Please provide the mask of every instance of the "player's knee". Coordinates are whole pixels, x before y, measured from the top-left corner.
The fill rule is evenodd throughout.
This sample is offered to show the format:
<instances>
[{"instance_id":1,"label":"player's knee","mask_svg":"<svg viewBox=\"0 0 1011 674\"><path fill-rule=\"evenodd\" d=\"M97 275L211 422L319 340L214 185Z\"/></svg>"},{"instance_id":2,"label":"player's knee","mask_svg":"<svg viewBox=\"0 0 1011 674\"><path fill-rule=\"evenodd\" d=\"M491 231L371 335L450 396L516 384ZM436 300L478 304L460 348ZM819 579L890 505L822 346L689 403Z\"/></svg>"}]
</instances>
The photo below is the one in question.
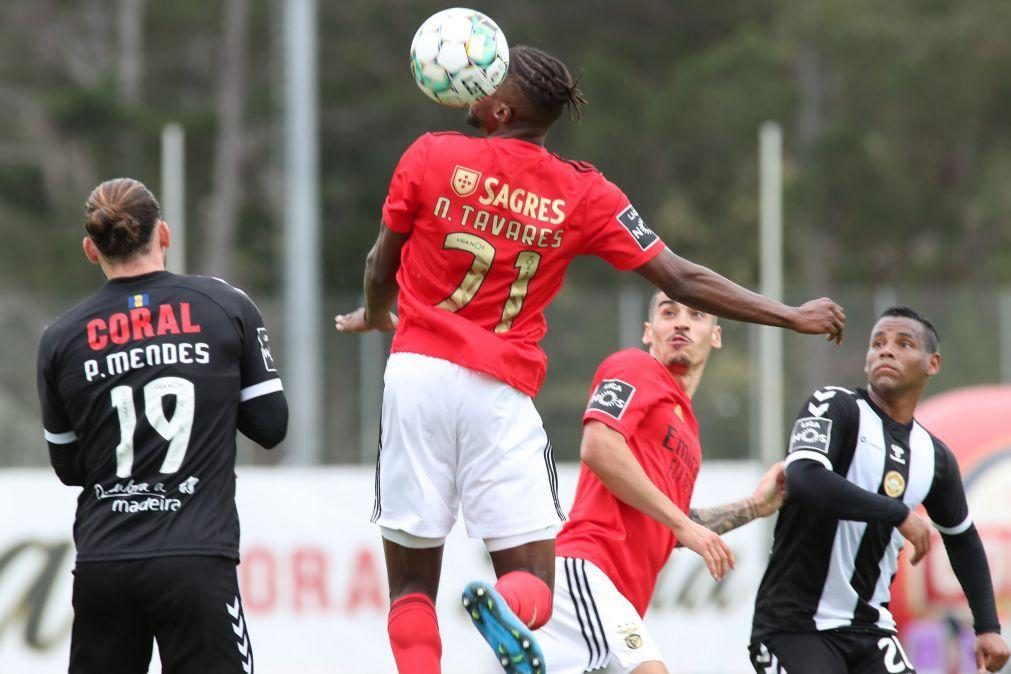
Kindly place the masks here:
<instances>
[{"instance_id":1,"label":"player's knee","mask_svg":"<svg viewBox=\"0 0 1011 674\"><path fill-rule=\"evenodd\" d=\"M552 613L553 603L553 595L552 590L544 580L530 573L521 571L517 571L502 575L495 587L519 619L531 629L538 629L548 622Z\"/></svg>"}]
</instances>

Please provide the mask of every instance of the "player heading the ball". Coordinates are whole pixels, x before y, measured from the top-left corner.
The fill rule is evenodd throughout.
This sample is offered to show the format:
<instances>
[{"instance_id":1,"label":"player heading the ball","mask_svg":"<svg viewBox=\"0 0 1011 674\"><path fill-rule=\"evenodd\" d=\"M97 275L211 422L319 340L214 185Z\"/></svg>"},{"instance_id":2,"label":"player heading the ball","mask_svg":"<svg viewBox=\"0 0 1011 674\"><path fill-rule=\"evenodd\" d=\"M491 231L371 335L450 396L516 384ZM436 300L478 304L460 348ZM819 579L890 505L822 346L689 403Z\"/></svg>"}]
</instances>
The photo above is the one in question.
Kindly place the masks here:
<instances>
[{"instance_id":1,"label":"player heading the ball","mask_svg":"<svg viewBox=\"0 0 1011 674\"><path fill-rule=\"evenodd\" d=\"M365 262L365 306L334 318L338 332L396 331L386 371L374 515L384 540L391 595L389 639L400 672L439 672L441 644L435 610L444 541L461 507L469 535L485 540L499 582L471 584L465 591L470 613L508 672L543 673L544 663L532 631L550 618L555 569L554 538L564 517L557 498L553 451L533 402L546 371L546 357L538 344L548 329L543 312L562 286L567 266L579 255L597 255L619 270L634 270L675 300L715 315L841 339L845 318L840 307L824 298L793 308L748 291L706 268L675 255L646 223L627 196L589 163L560 158L543 147L550 128L565 111L577 117L585 100L568 68L559 59L531 46L512 47L508 74L497 90L468 107L467 122L484 134L478 138L450 132L424 134L406 150L396 167L383 208L379 235Z\"/></svg>"}]
</instances>

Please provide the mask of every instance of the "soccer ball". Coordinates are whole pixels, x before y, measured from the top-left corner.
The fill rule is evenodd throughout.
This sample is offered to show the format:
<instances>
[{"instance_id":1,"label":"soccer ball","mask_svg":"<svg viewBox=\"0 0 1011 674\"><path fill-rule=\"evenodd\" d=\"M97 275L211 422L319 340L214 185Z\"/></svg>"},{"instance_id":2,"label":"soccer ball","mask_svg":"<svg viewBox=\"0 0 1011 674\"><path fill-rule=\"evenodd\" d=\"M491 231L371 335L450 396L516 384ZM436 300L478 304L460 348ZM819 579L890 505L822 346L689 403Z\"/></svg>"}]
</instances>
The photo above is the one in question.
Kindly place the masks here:
<instances>
[{"instance_id":1,"label":"soccer ball","mask_svg":"<svg viewBox=\"0 0 1011 674\"><path fill-rule=\"evenodd\" d=\"M509 61L509 53L505 35L491 19L478 11L462 8L452 8L438 12L425 21L415 34L411 47L410 64L417 85L426 96L441 104L456 108L462 108L494 92L506 77Z\"/></svg>"}]
</instances>

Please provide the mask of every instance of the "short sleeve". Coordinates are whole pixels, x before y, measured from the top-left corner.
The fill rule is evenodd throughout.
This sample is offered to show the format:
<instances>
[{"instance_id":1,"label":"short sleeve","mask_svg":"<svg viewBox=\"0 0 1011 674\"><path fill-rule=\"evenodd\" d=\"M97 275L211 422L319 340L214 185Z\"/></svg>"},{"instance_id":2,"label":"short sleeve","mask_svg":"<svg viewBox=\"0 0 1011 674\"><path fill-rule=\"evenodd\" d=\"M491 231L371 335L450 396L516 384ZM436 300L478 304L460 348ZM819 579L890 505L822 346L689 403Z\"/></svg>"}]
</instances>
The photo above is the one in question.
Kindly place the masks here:
<instances>
[{"instance_id":1,"label":"short sleeve","mask_svg":"<svg viewBox=\"0 0 1011 674\"><path fill-rule=\"evenodd\" d=\"M40 341L37 360L37 386L40 403L44 435L47 441L53 444L68 444L76 441L77 437L72 428L67 411L58 390L58 374L55 370L54 336L47 327Z\"/></svg>"},{"instance_id":2,"label":"short sleeve","mask_svg":"<svg viewBox=\"0 0 1011 674\"><path fill-rule=\"evenodd\" d=\"M238 321L242 340L242 351L240 363L240 377L241 383L240 402L278 391L284 390L276 367L271 346L270 338L259 310L250 298L240 291L236 291L240 296Z\"/></svg>"},{"instance_id":3,"label":"short sleeve","mask_svg":"<svg viewBox=\"0 0 1011 674\"><path fill-rule=\"evenodd\" d=\"M389 229L402 234L408 234L412 229L415 216L419 206L419 195L425 171L431 138L430 134L425 134L416 140L403 154L394 172L382 210L383 221Z\"/></svg>"},{"instance_id":4,"label":"short sleeve","mask_svg":"<svg viewBox=\"0 0 1011 674\"><path fill-rule=\"evenodd\" d=\"M798 414L791 431L786 461L787 465L801 459L815 460L831 471L835 466L848 465L856 446L854 434L859 425L859 409L853 396L849 391L836 387L828 387L815 391L804 404Z\"/></svg>"},{"instance_id":5,"label":"short sleeve","mask_svg":"<svg viewBox=\"0 0 1011 674\"><path fill-rule=\"evenodd\" d=\"M970 528L972 522L962 481L956 458L949 448L935 439L935 471L934 480L923 503L931 520L940 532L947 535L961 534Z\"/></svg>"},{"instance_id":6,"label":"short sleeve","mask_svg":"<svg viewBox=\"0 0 1011 674\"><path fill-rule=\"evenodd\" d=\"M657 400L659 391L656 381L655 370L645 358L653 358L644 352L626 352L614 353L599 366L594 378L594 386L583 419L584 423L591 420L599 421L623 435L627 441L631 441L638 427Z\"/></svg>"},{"instance_id":7,"label":"short sleeve","mask_svg":"<svg viewBox=\"0 0 1011 674\"><path fill-rule=\"evenodd\" d=\"M663 241L646 223L624 193L612 183L602 177L589 194L585 213L584 228L585 234L581 253L599 256L620 271L635 269L649 261L665 249Z\"/></svg>"}]
</instances>

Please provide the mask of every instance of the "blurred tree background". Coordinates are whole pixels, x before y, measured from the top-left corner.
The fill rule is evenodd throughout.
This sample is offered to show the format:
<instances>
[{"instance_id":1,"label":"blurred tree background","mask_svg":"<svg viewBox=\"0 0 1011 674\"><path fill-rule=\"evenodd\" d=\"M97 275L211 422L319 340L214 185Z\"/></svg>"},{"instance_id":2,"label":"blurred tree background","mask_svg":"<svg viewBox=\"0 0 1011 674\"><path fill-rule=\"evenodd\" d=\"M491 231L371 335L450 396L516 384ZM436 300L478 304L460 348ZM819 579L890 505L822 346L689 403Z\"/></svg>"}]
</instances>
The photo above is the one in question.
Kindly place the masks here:
<instances>
[{"instance_id":1,"label":"blurred tree background","mask_svg":"<svg viewBox=\"0 0 1011 674\"><path fill-rule=\"evenodd\" d=\"M1003 0L895 0L886 4L869 0L555 1L517 0L475 7L493 16L514 44L529 43L559 55L577 73L590 102L581 123L562 122L548 141L554 152L592 162L621 187L674 250L749 286L757 285L757 127L769 118L784 125L787 283L800 300L859 284L874 286L963 289L971 309L973 291L1011 283L1011 77L1011 4ZM188 271L223 276L258 297L276 295L282 269L281 0L7 0L0 4L0 221L3 234L2 288L67 307L99 284L97 272L80 259L81 208L90 189L103 179L127 174L160 191L159 132L165 122L178 121L187 129ZM320 141L324 280L328 296L353 299L359 291L363 257L374 239L387 183L401 151L424 130L463 128L462 113L434 106L415 89L407 67L408 46L418 25L445 2L394 0L319 0ZM606 349L582 364L541 403L550 411L563 398L579 409L594 366ZM605 291L628 282L595 261L576 264L568 285ZM563 316L578 315L578 298L562 295ZM822 352L803 346L816 381ZM548 350L566 368L566 346L549 342ZM741 379L741 363L730 358L723 377ZM327 325L337 306L318 308ZM864 335L848 335L859 354ZM337 407L354 392L327 401Z\"/></svg>"}]
</instances>

